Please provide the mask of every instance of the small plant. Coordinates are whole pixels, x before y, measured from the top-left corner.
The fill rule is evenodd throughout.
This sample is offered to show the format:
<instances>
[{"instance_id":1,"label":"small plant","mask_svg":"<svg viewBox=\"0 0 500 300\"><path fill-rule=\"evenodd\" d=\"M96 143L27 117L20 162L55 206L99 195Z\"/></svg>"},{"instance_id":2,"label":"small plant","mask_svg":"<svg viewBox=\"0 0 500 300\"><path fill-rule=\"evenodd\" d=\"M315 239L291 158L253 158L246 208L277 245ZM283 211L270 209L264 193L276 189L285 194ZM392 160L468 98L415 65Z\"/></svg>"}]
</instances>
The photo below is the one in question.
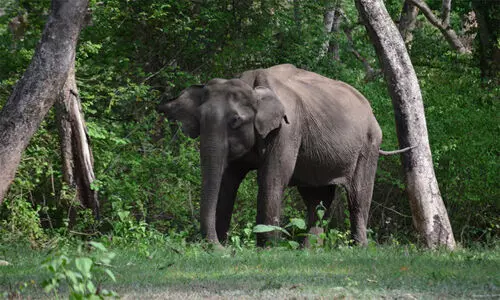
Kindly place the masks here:
<instances>
[{"instance_id":1,"label":"small plant","mask_svg":"<svg viewBox=\"0 0 500 300\"><path fill-rule=\"evenodd\" d=\"M104 274L112 280L117 281L114 275L110 268L110 263L116 254L110 252L100 243L92 241L85 245L89 249L89 253L94 255L83 255L82 246L79 246L77 253L82 255L72 258L63 253L46 259L42 266L50 273L49 277L43 283L44 290L48 293L53 293L56 299L60 298L58 292L59 287L64 283L69 287L69 299L103 299L107 297L117 297L116 292L100 288L100 283L96 286L94 281Z\"/></svg>"},{"instance_id":2,"label":"small plant","mask_svg":"<svg viewBox=\"0 0 500 300\"><path fill-rule=\"evenodd\" d=\"M292 239L294 238L300 237L304 235L304 233L303 233L307 228L305 220L301 218L291 218L289 224L286 225L285 228L290 228L292 240L288 240L288 247L292 249L297 249L301 246L300 245L298 241Z\"/></svg>"},{"instance_id":3,"label":"small plant","mask_svg":"<svg viewBox=\"0 0 500 300\"><path fill-rule=\"evenodd\" d=\"M336 248L349 247L353 242L350 237L350 232L349 230L345 231L340 231L336 229L329 229L329 230L325 232L324 243L324 247L327 248L332 248L330 249Z\"/></svg>"},{"instance_id":4,"label":"small plant","mask_svg":"<svg viewBox=\"0 0 500 300\"><path fill-rule=\"evenodd\" d=\"M304 236L303 231L307 228L306 224L304 220L300 218L291 218L289 223L283 227L272 225L268 225L260 224L253 227L253 233L261 233L272 232L277 231L285 234L289 239L283 242L284 246L285 246L291 249L297 249L300 247L300 243L295 240L296 238Z\"/></svg>"},{"instance_id":5,"label":"small plant","mask_svg":"<svg viewBox=\"0 0 500 300\"><path fill-rule=\"evenodd\" d=\"M306 247L319 248L330 248L330 249L350 246L353 242L350 238L350 231L341 231L329 228L329 220L325 217L326 209L321 202L316 208L316 212L318 219L311 228L310 233L306 232L307 228L305 220L301 218L291 218L288 224L283 227L272 225L268 225L260 224L253 227L252 232L255 233L280 232L286 236L286 240L282 241L279 245L292 249L298 249L300 245L299 241L304 237L306 237L305 243ZM240 245L240 238L237 236L231 238L233 245Z\"/></svg>"},{"instance_id":6,"label":"small plant","mask_svg":"<svg viewBox=\"0 0 500 300\"><path fill-rule=\"evenodd\" d=\"M161 233L144 221L142 220L137 221L133 216L132 218L130 211L121 208L117 208L116 211L117 220L113 220L111 223L113 228L113 234L112 239L114 244L133 244L140 254L148 257L152 256L150 250L151 246L158 242L164 242L164 237Z\"/></svg>"},{"instance_id":7,"label":"small plant","mask_svg":"<svg viewBox=\"0 0 500 300\"><path fill-rule=\"evenodd\" d=\"M128 241L140 240L148 236L148 224L142 220L138 222L131 217L130 212L131 211L119 209L116 213L118 217L118 221L112 222L113 228L113 232L116 237L122 238Z\"/></svg>"},{"instance_id":8,"label":"small plant","mask_svg":"<svg viewBox=\"0 0 500 300\"><path fill-rule=\"evenodd\" d=\"M231 245L240 250L244 247L248 248L252 248L255 244L255 239L253 235L253 230L254 226L252 222L248 222L245 228L243 229L241 234L236 233L235 235L234 233L229 235L229 239L231 243Z\"/></svg>"},{"instance_id":9,"label":"small plant","mask_svg":"<svg viewBox=\"0 0 500 300\"><path fill-rule=\"evenodd\" d=\"M336 229L329 227L329 222L328 218L324 218L326 211L326 209L322 202L316 207L316 212L318 220L315 225L315 227L320 229L320 233L318 234L309 233L308 236L310 246L316 247L331 248L329 249L337 248L346 247L350 246L353 242L350 237L350 230L340 231Z\"/></svg>"}]
</instances>

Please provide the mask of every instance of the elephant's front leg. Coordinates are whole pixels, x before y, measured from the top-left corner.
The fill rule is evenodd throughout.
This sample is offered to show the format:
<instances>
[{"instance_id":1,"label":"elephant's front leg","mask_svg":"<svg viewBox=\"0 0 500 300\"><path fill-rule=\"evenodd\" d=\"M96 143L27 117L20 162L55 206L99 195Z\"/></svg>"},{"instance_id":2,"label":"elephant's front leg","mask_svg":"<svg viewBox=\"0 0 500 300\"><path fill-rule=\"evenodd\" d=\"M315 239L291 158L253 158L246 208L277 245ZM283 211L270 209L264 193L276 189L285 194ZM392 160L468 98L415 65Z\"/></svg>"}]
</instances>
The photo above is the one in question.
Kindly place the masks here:
<instances>
[{"instance_id":1,"label":"elephant's front leg","mask_svg":"<svg viewBox=\"0 0 500 300\"><path fill-rule=\"evenodd\" d=\"M224 172L219 193L216 212L216 230L219 241L222 242L226 240L230 224L235 200L239 186L250 169L248 166L235 163L228 166Z\"/></svg>"},{"instance_id":2,"label":"elephant's front leg","mask_svg":"<svg viewBox=\"0 0 500 300\"><path fill-rule=\"evenodd\" d=\"M258 198L257 216L256 220L257 224L262 224L280 226L281 206L283 193L289 182L293 174L298 151L298 145L290 142L289 143L284 139L277 136L271 146L266 149L266 156L264 162L258 170L258 183L259 187ZM266 241L278 238L280 234L277 232L257 234L257 246L264 246Z\"/></svg>"}]
</instances>

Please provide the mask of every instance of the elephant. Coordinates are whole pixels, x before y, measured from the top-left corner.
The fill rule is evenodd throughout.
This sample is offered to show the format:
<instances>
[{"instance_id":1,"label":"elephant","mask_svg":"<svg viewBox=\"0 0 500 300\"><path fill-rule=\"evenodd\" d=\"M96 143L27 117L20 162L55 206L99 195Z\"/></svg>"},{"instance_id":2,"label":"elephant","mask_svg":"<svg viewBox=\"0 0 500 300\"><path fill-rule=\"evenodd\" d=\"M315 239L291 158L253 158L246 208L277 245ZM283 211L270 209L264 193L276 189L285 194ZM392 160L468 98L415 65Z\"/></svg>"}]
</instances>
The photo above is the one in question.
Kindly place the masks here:
<instances>
[{"instance_id":1,"label":"elephant","mask_svg":"<svg viewBox=\"0 0 500 300\"><path fill-rule=\"evenodd\" d=\"M182 91L176 99L161 102L157 110L173 121L180 121L183 133L193 138L200 136L200 155L202 179L202 189L200 203L200 218L202 235L210 242L220 245L220 241L226 240L238 187L249 171L257 170L258 193L256 224L279 225L283 193L287 186L296 186L307 207L307 221L310 228L317 220L316 208L321 203L328 208L331 203L338 185L344 186L347 192L352 238L356 244L367 245L366 230L379 155L395 154L410 150L409 148L388 152L381 150L382 132L367 99L353 87L343 82L330 79L315 73L300 69L290 64L283 64L264 69L249 70L232 79L212 79L204 85L193 85ZM257 235L257 244L262 247L271 236L265 233Z\"/></svg>"}]
</instances>

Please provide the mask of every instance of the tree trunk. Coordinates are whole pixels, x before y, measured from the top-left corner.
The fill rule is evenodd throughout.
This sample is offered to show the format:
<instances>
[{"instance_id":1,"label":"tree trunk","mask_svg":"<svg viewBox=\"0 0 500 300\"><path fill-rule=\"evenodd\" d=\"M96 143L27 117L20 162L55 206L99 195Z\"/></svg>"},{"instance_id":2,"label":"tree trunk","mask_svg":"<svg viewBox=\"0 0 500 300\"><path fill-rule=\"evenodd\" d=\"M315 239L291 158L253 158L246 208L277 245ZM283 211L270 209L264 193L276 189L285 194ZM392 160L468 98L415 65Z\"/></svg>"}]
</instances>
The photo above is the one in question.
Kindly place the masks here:
<instances>
[{"instance_id":1,"label":"tree trunk","mask_svg":"<svg viewBox=\"0 0 500 300\"><path fill-rule=\"evenodd\" d=\"M339 53L339 45L337 36L332 40L332 34L338 34L343 17L340 6L340 0L335 7L327 7L325 11L323 20L325 33L327 37L326 41L323 43L322 50L319 57L322 57L328 53L332 53L335 60L340 60Z\"/></svg>"},{"instance_id":2,"label":"tree trunk","mask_svg":"<svg viewBox=\"0 0 500 300\"><path fill-rule=\"evenodd\" d=\"M328 9L327 7L323 17L324 29L324 31L327 37L322 46L321 52L319 58L323 57L327 54L330 47L330 34L331 34L334 21L335 17L335 8L333 7L329 7Z\"/></svg>"},{"instance_id":3,"label":"tree trunk","mask_svg":"<svg viewBox=\"0 0 500 300\"><path fill-rule=\"evenodd\" d=\"M86 12L88 0L53 0L50 15L32 60L21 80L20 80L0 113L0 171L0 203L3 201L9 186L14 178L24 150L43 119L56 100L62 90L74 61L76 45Z\"/></svg>"},{"instance_id":4,"label":"tree trunk","mask_svg":"<svg viewBox=\"0 0 500 300\"><path fill-rule=\"evenodd\" d=\"M405 0L402 10L398 28L401 35L408 48L410 46L413 39L413 35L412 33L415 27L416 19L418 12L418 7L414 6L409 0Z\"/></svg>"},{"instance_id":5,"label":"tree trunk","mask_svg":"<svg viewBox=\"0 0 500 300\"><path fill-rule=\"evenodd\" d=\"M455 246L455 242L445 206L442 200L434 172L431 153L428 138L422 98L417 78L401 36L381 0L356 0L356 5L370 37L373 42L387 81L395 112L397 131L400 147L417 146L410 151L402 154L407 188L414 224L423 239L427 247L432 248L443 245L452 250Z\"/></svg>"},{"instance_id":6,"label":"tree trunk","mask_svg":"<svg viewBox=\"0 0 500 300\"><path fill-rule=\"evenodd\" d=\"M335 34L335 37L333 41L329 46L328 52L333 54L334 59L338 61L340 60L339 47L339 38L338 36L340 29L342 21L345 17L340 6L340 0L338 4L338 5L334 12L334 17L331 32Z\"/></svg>"},{"instance_id":7,"label":"tree trunk","mask_svg":"<svg viewBox=\"0 0 500 300\"><path fill-rule=\"evenodd\" d=\"M479 51L481 78L484 80L494 79L497 83L500 82L500 46L498 42L500 39L500 12L500 4L493 2L488 2L476 0L477 1L473 1L473 7L477 17L478 25Z\"/></svg>"},{"instance_id":8,"label":"tree trunk","mask_svg":"<svg viewBox=\"0 0 500 300\"><path fill-rule=\"evenodd\" d=\"M449 27L450 20L451 4L451 0L442 0L442 4L441 17L443 27Z\"/></svg>"},{"instance_id":9,"label":"tree trunk","mask_svg":"<svg viewBox=\"0 0 500 300\"><path fill-rule=\"evenodd\" d=\"M299 35L302 30L302 20L300 4L299 0L293 0L293 7L294 21L296 26L297 32Z\"/></svg>"},{"instance_id":10,"label":"tree trunk","mask_svg":"<svg viewBox=\"0 0 500 300\"><path fill-rule=\"evenodd\" d=\"M470 53L463 45L455 31L447 24L436 17L426 3L420 0L407 0L409 1L420 9L430 23L439 29L447 41L453 49L460 53Z\"/></svg>"},{"instance_id":11,"label":"tree trunk","mask_svg":"<svg viewBox=\"0 0 500 300\"><path fill-rule=\"evenodd\" d=\"M77 193L77 197L82 207L91 209L96 217L99 218L99 205L97 192L90 187L95 179L93 168L93 159L79 98L75 77L74 63L68 75L68 76L63 92L57 101L56 110L57 118L59 123L60 139L60 144L63 162L63 173L65 182L70 186L75 188Z\"/></svg>"}]
</instances>

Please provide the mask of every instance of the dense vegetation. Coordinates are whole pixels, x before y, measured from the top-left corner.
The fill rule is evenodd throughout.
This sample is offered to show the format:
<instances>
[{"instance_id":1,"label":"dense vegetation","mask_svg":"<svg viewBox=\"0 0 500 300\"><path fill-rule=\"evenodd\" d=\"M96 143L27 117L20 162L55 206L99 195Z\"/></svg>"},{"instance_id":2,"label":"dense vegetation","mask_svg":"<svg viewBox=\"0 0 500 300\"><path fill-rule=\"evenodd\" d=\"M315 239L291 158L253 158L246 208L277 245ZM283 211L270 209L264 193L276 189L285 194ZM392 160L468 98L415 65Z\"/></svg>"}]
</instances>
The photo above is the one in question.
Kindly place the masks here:
<instances>
[{"instance_id":1,"label":"dense vegetation","mask_svg":"<svg viewBox=\"0 0 500 300\"><path fill-rule=\"evenodd\" d=\"M74 204L75 191L63 184L56 121L53 112L47 117L24 154L21 166L7 198L0 208L0 234L3 241L27 239L35 245L44 244L55 236L81 235L104 235L115 241L145 238L161 233L183 237L190 241L199 239L198 219L200 180L198 142L187 138L158 116L154 109L161 99L173 97L185 87L216 77L228 78L248 69L288 63L349 83L360 90L370 101L384 133L383 149L397 149L393 111L383 77L367 78L363 64L351 52L355 48L375 69L379 69L374 51L363 26L357 25L357 13L353 3L345 1L342 6L350 25L353 43L342 33L334 33L331 37L339 42L340 60L333 59L331 55L320 56L322 44L329 37L323 33L323 1L300 1L300 6L293 6L290 1L185 1L161 0L127 1L111 0L106 2L91 1L92 21L82 32L77 57L77 81L94 154L97 181L95 186L102 202L102 220L94 221L90 213L80 210L77 225L68 230L68 208ZM433 27L420 15L410 53L420 81L425 103L427 121L438 181L457 240L466 246L479 242L490 246L496 244L500 230L499 143L498 105L499 89L494 80L481 80L476 44L472 46L473 54L459 55L451 50L438 30ZM4 104L31 58L47 17L50 0L1 0L0 25L0 107ZM419 239L414 234L399 158L391 157L380 160L370 220L371 240L382 243L415 243ZM250 176L240 189L231 232L233 244L251 243L251 229L254 225L256 189L255 176ZM303 218L303 206L295 191L291 189L287 194L283 220L286 225L291 218ZM452 26L460 31L464 14L468 11L468 4L461 0L452 14ZM385 1L394 20L399 18L402 2ZM342 237L348 221L344 216L334 221L340 230L334 233ZM8 23L17 16L23 28L14 32ZM438 8L440 1L428 2Z\"/></svg>"}]
</instances>

